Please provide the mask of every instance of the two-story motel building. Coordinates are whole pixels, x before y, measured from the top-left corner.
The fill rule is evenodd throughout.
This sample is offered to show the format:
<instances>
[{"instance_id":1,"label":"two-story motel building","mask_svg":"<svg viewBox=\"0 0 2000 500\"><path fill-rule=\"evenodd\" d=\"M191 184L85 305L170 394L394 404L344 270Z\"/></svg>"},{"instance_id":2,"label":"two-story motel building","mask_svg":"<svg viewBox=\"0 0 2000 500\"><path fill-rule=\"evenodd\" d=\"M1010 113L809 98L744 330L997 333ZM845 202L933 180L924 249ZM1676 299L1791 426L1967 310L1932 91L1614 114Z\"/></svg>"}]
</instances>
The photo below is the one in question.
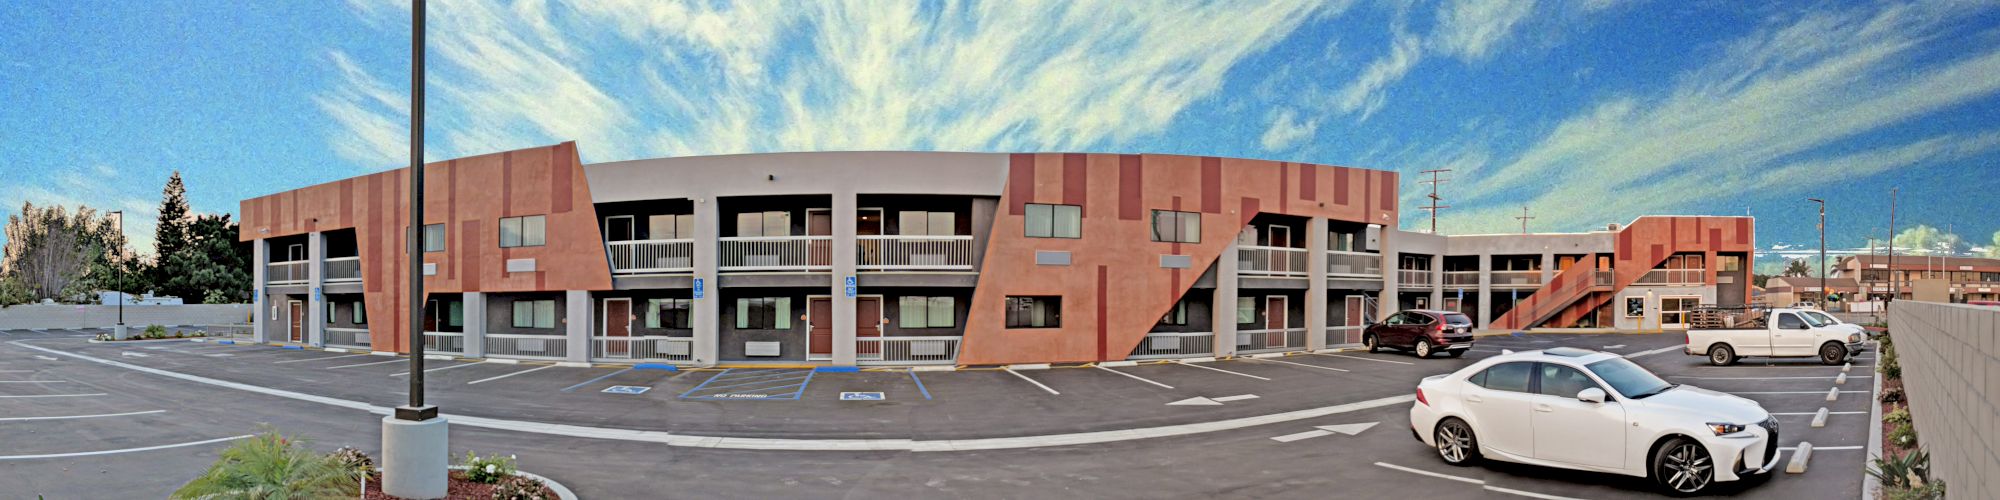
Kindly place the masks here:
<instances>
[{"instance_id":1,"label":"two-story motel building","mask_svg":"<svg viewBox=\"0 0 2000 500\"><path fill-rule=\"evenodd\" d=\"M651 159L583 165L573 142L428 164L423 227L426 351L463 356L589 362L904 364L980 365L1229 355L1356 345L1362 324L1408 307L1460 309L1488 328L1566 327L1674 328L1696 304L1742 304L1747 298L1754 223L1747 217L1644 217L1587 233L1448 236L1398 231L1398 176L1395 172L1275 161L1148 154L875 152L782 153ZM407 189L407 167L242 201L242 240L256 242L254 333L262 341L406 353Z\"/></svg>"}]
</instances>

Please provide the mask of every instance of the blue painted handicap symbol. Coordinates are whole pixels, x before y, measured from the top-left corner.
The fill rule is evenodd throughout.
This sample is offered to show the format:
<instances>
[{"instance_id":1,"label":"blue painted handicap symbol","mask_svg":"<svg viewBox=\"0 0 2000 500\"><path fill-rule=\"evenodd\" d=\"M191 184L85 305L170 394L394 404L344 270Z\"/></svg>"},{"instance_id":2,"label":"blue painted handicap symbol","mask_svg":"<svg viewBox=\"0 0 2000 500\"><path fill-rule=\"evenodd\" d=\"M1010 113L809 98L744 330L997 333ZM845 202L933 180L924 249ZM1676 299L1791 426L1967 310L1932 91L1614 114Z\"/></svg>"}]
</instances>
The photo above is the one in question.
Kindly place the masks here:
<instances>
[{"instance_id":1,"label":"blue painted handicap symbol","mask_svg":"<svg viewBox=\"0 0 2000 500\"><path fill-rule=\"evenodd\" d=\"M883 392L842 392L840 396L840 400L845 401L880 401L886 399Z\"/></svg>"},{"instance_id":2,"label":"blue painted handicap symbol","mask_svg":"<svg viewBox=\"0 0 2000 500\"><path fill-rule=\"evenodd\" d=\"M642 394L650 390L650 387L642 386L631 386L619 385L607 388L601 391L602 393L625 394Z\"/></svg>"},{"instance_id":3,"label":"blue painted handicap symbol","mask_svg":"<svg viewBox=\"0 0 2000 500\"><path fill-rule=\"evenodd\" d=\"M857 280L855 276L845 276L844 279L844 286L849 287L853 287L857 286Z\"/></svg>"}]
</instances>

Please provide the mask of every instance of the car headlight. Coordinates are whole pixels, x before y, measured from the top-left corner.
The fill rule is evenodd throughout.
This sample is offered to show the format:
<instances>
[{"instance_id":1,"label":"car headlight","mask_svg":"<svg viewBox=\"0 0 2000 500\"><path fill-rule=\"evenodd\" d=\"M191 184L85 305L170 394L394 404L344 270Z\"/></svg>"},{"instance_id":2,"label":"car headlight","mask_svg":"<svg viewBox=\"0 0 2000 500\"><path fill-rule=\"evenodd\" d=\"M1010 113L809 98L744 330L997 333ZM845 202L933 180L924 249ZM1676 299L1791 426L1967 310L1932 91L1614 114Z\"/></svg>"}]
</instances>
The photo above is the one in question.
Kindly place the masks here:
<instances>
[{"instance_id":1,"label":"car headlight","mask_svg":"<svg viewBox=\"0 0 2000 500\"><path fill-rule=\"evenodd\" d=\"M1740 424L1720 423L1715 423L1711 422L1706 424L1715 435L1720 436L1742 432L1746 427Z\"/></svg>"},{"instance_id":2,"label":"car headlight","mask_svg":"<svg viewBox=\"0 0 2000 500\"><path fill-rule=\"evenodd\" d=\"M1848 343L1859 343L1861 340L1861 336L1858 334L1851 334L1848 338Z\"/></svg>"}]
</instances>

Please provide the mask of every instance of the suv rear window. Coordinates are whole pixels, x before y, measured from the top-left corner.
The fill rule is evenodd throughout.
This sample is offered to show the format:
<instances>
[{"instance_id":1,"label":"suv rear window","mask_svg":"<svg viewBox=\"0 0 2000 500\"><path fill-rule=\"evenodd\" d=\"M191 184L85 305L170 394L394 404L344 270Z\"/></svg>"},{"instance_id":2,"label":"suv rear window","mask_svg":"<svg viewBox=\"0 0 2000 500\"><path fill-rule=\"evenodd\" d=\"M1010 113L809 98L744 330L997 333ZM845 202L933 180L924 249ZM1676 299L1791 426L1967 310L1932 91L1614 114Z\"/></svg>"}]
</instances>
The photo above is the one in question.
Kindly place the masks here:
<instances>
[{"instance_id":1,"label":"suv rear window","mask_svg":"<svg viewBox=\"0 0 2000 500\"><path fill-rule=\"evenodd\" d=\"M1445 321L1447 325L1456 326L1470 326L1473 322L1469 317L1463 314L1457 313L1449 313L1444 315Z\"/></svg>"}]
</instances>

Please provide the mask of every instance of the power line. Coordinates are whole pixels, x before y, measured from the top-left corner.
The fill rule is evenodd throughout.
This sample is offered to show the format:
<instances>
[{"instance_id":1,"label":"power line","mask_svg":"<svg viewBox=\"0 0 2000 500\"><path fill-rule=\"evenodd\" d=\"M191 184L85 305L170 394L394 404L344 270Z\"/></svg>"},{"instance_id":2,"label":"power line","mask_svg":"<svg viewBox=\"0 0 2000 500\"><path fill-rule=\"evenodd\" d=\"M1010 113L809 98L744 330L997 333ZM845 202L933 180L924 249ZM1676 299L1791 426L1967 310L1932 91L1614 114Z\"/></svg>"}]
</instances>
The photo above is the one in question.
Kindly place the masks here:
<instances>
[{"instance_id":1,"label":"power line","mask_svg":"<svg viewBox=\"0 0 2000 500\"><path fill-rule=\"evenodd\" d=\"M1421 171L1432 176L1432 180L1420 181L1420 183L1431 185L1431 193L1427 196L1430 204L1419 208L1425 210L1430 214L1431 234L1437 234L1437 214L1440 209L1449 208L1449 205L1441 205L1442 199L1439 194L1440 183L1451 181L1440 177L1440 173L1451 172L1451 169L1434 169Z\"/></svg>"},{"instance_id":2,"label":"power line","mask_svg":"<svg viewBox=\"0 0 2000 500\"><path fill-rule=\"evenodd\" d=\"M1522 206L1522 215L1514 218L1521 220L1522 230L1522 234L1528 234L1528 221L1535 218L1528 215L1528 206Z\"/></svg>"}]
</instances>

